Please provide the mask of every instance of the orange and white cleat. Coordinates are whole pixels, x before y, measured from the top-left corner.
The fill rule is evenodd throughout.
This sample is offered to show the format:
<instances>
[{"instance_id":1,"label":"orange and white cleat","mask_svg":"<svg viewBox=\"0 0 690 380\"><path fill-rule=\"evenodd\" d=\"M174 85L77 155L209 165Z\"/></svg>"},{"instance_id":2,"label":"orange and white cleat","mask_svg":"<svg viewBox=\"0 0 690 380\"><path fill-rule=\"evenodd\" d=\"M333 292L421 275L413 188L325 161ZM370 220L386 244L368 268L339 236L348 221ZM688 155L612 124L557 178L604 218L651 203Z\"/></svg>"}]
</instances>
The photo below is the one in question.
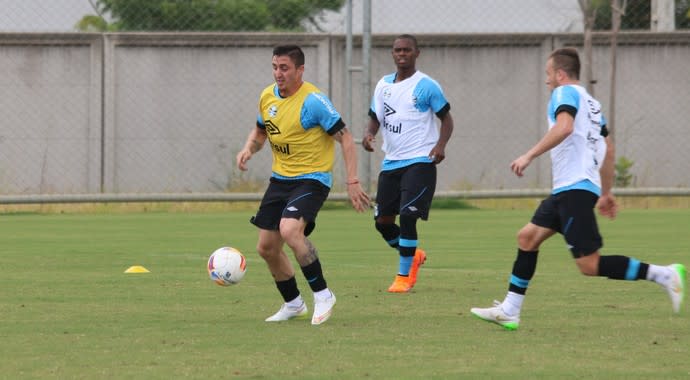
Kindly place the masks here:
<instances>
[{"instance_id":1,"label":"orange and white cleat","mask_svg":"<svg viewBox=\"0 0 690 380\"><path fill-rule=\"evenodd\" d=\"M413 286L410 282L410 277L408 276L396 275L394 281L388 289L388 292L395 293L405 293L411 290Z\"/></svg>"},{"instance_id":2,"label":"orange and white cleat","mask_svg":"<svg viewBox=\"0 0 690 380\"><path fill-rule=\"evenodd\" d=\"M426 255L424 251L418 248L415 253L409 274L408 276L396 275L395 280L388 289L388 292L395 293L405 293L410 291L414 286L416 284L418 271L420 266L423 265L426 260Z\"/></svg>"},{"instance_id":3,"label":"orange and white cleat","mask_svg":"<svg viewBox=\"0 0 690 380\"><path fill-rule=\"evenodd\" d=\"M410 288L416 284L417 279L417 275L420 267L425 263L427 256L425 252L421 249L417 248L415 254L410 270L409 274L409 278Z\"/></svg>"}]
</instances>

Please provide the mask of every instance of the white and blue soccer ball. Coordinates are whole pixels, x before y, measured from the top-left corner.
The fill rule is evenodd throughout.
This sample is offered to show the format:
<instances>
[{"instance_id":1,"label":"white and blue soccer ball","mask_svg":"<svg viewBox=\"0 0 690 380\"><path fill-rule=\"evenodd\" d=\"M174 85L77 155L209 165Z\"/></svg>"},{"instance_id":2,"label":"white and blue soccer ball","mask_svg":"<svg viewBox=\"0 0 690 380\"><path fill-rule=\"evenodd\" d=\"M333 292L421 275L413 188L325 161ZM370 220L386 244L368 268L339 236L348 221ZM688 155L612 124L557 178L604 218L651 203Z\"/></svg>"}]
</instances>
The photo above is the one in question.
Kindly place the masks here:
<instances>
[{"instance_id":1,"label":"white and blue soccer ball","mask_svg":"<svg viewBox=\"0 0 690 380\"><path fill-rule=\"evenodd\" d=\"M210 279L220 286L228 286L236 284L240 282L246 273L246 259L240 251L231 247L223 247L214 251L209 258L207 268Z\"/></svg>"}]
</instances>

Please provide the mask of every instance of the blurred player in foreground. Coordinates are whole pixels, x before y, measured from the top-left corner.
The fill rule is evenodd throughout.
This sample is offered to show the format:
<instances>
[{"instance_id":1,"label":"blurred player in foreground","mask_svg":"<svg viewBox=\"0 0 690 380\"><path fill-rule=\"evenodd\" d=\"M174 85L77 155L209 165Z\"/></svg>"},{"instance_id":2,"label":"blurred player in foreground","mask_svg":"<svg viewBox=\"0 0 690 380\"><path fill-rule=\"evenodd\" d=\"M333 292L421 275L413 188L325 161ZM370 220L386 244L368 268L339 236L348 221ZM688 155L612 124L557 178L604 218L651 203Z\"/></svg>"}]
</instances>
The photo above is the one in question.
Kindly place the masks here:
<instances>
[{"instance_id":1,"label":"blurred player in foreground","mask_svg":"<svg viewBox=\"0 0 690 380\"><path fill-rule=\"evenodd\" d=\"M662 266L645 263L630 257L619 255L600 255L603 244L597 224L594 210L595 206L603 216L613 219L616 215L617 205L611 190L614 179L614 147L607 130L600 103L579 85L580 63L578 52L572 48L561 48L551 53L546 63L546 84L551 92L551 98L547 108L549 130L536 145L511 163L511 170L520 178L532 161L549 150L552 161L553 189L551 195L542 201L531 220L519 232L517 237L518 249L509 283L508 292L503 302L494 301L494 306L487 308L472 308L470 313L484 320L498 324L509 330L516 330L520 322L520 314L526 291L535 272L539 247L546 240L557 233L562 234L580 271L586 276L601 276L619 280L649 280L657 283L665 289L670 297L674 311L679 312L684 298L686 270L682 264Z\"/></svg>"}]
</instances>

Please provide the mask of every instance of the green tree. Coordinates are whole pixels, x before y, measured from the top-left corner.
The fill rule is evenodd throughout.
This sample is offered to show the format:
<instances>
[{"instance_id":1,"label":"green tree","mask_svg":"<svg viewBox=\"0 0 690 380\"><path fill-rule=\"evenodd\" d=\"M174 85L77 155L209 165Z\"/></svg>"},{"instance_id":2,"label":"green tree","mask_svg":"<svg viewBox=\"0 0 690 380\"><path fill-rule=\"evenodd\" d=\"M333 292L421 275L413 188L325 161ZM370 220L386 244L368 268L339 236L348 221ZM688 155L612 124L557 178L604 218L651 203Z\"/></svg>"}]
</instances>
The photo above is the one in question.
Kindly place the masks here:
<instances>
[{"instance_id":1,"label":"green tree","mask_svg":"<svg viewBox=\"0 0 690 380\"><path fill-rule=\"evenodd\" d=\"M620 156L615 164L615 187L627 187L631 185L634 177L630 170L634 163L625 156Z\"/></svg>"},{"instance_id":2,"label":"green tree","mask_svg":"<svg viewBox=\"0 0 690 380\"><path fill-rule=\"evenodd\" d=\"M105 22L107 16L115 22L105 25L113 25L115 30L126 31L278 31L282 30L297 31L303 30L302 21L314 22L314 17L324 9L337 10L343 5L344 0L90 0L99 17ZM100 23L84 21L89 16L85 16L77 27L81 25L92 26Z\"/></svg>"},{"instance_id":3,"label":"green tree","mask_svg":"<svg viewBox=\"0 0 690 380\"><path fill-rule=\"evenodd\" d=\"M690 29L690 0L676 0L675 15L676 29Z\"/></svg>"},{"instance_id":4,"label":"green tree","mask_svg":"<svg viewBox=\"0 0 690 380\"><path fill-rule=\"evenodd\" d=\"M98 0L88 0L96 15L85 15L79 20L75 26L76 29L80 31L91 32L98 32L113 31L117 29L117 25L109 23L104 15L108 11L104 5L98 3Z\"/></svg>"},{"instance_id":5,"label":"green tree","mask_svg":"<svg viewBox=\"0 0 690 380\"><path fill-rule=\"evenodd\" d=\"M89 32L102 32L107 31L114 30L114 26L108 23L104 17L95 15L86 15L75 25L76 29L80 31Z\"/></svg>"},{"instance_id":6,"label":"green tree","mask_svg":"<svg viewBox=\"0 0 690 380\"><path fill-rule=\"evenodd\" d=\"M649 30L651 25L651 0L626 0L625 13L622 18L621 23L621 30ZM591 0L596 9L595 30L611 30L611 10L610 1L606 0ZM675 21L677 29L686 29L690 28L690 0L675 0Z\"/></svg>"},{"instance_id":7,"label":"green tree","mask_svg":"<svg viewBox=\"0 0 690 380\"><path fill-rule=\"evenodd\" d=\"M650 30L651 20L651 0L627 0L623 15L621 21L621 30ZM612 20L612 11L610 1L602 1L597 9L597 15L595 25L595 30L611 30Z\"/></svg>"}]
</instances>

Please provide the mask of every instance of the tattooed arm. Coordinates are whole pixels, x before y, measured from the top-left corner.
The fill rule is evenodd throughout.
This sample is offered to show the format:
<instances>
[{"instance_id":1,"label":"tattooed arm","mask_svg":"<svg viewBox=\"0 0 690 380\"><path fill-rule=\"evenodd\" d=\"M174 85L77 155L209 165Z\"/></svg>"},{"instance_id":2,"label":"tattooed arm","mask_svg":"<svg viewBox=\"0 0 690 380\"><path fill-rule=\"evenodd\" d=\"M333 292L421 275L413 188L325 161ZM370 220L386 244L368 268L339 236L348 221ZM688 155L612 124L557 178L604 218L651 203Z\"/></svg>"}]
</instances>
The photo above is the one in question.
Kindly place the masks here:
<instances>
[{"instance_id":1,"label":"tattooed arm","mask_svg":"<svg viewBox=\"0 0 690 380\"><path fill-rule=\"evenodd\" d=\"M238 168L243 171L247 171L247 161L251 158L253 154L260 150L263 146L267 138L267 134L265 130L256 126L250 133L244 146L242 150L237 154L236 159Z\"/></svg>"}]
</instances>

